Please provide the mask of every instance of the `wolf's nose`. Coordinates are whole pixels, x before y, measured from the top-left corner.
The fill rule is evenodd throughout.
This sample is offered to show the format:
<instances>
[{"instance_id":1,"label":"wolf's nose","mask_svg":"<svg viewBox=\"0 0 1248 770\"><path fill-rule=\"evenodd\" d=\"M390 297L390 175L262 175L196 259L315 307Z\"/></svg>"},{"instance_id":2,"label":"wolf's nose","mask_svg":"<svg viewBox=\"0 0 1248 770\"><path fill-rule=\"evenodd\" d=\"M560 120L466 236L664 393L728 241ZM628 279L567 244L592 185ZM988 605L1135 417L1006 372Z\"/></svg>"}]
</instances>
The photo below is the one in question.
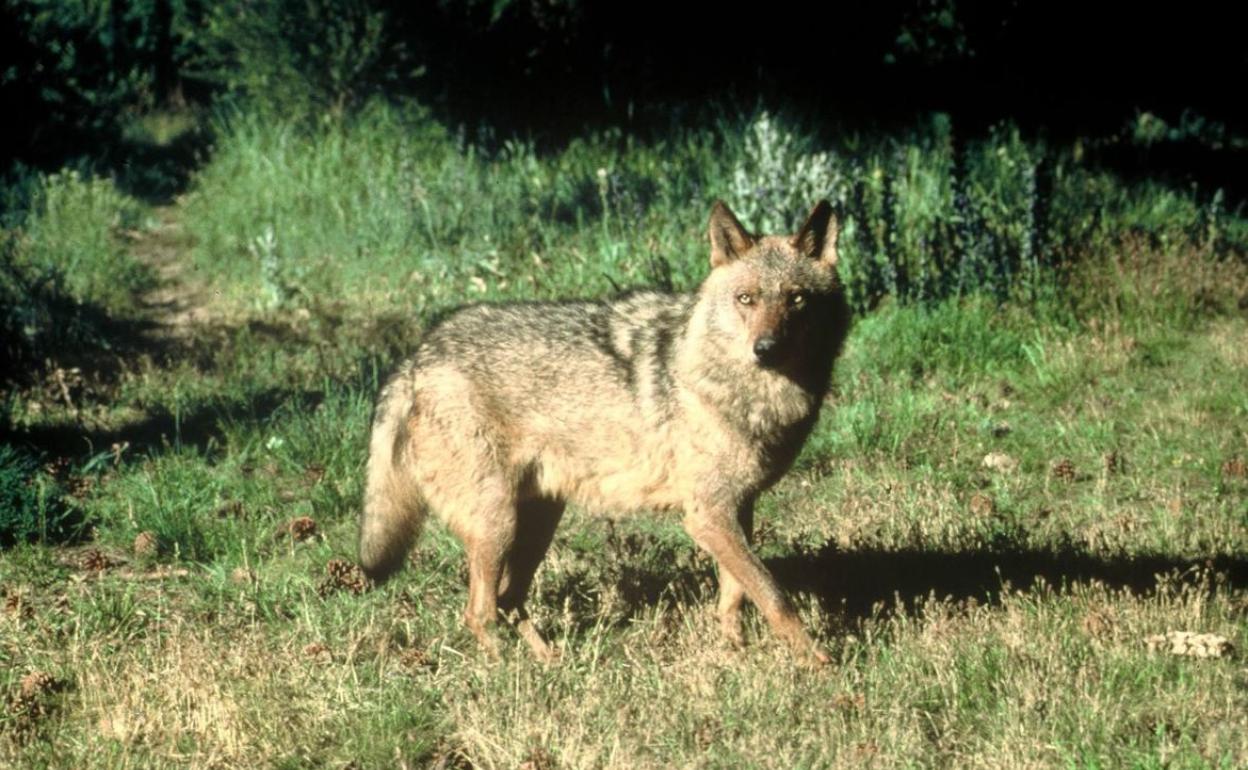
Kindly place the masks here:
<instances>
[{"instance_id":1,"label":"wolf's nose","mask_svg":"<svg viewBox=\"0 0 1248 770\"><path fill-rule=\"evenodd\" d=\"M753 351L756 357L761 361L766 361L772 357L776 348L776 341L774 337L768 336L757 339L753 346Z\"/></svg>"}]
</instances>

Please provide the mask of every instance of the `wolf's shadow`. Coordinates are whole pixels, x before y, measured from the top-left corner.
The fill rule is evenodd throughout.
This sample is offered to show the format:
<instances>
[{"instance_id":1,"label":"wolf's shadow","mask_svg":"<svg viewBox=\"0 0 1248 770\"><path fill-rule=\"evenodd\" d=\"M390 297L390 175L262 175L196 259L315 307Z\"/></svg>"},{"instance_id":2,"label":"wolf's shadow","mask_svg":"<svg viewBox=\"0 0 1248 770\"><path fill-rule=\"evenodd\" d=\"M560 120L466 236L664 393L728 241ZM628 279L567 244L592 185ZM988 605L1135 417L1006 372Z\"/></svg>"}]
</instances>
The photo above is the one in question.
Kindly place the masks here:
<instances>
[{"instance_id":1,"label":"wolf's shadow","mask_svg":"<svg viewBox=\"0 0 1248 770\"><path fill-rule=\"evenodd\" d=\"M1214 585L1238 589L1248 586L1248 557L1223 555L1207 558L1181 558L1160 555L1130 556L1096 555L1073 546L1049 549L999 547L991 550L843 549L831 542L814 549L799 549L763 560L789 596L812 596L829 615L851 623L868 617L906 611L928 597L955 602L975 601L987 605L998 604L1006 591L1031 591L1043 584L1059 590L1078 584L1099 584L1110 590L1125 590L1145 596L1156 590L1162 577L1177 576L1177 580L1211 590ZM618 589L628 615L635 615L658 603L676 601L694 603L713 601L714 571L707 559L692 569L673 551L662 558L646 560L645 565L629 564L612 577L619 579ZM655 569L656 562L672 566ZM573 581L583 591L583 581Z\"/></svg>"},{"instance_id":2,"label":"wolf's shadow","mask_svg":"<svg viewBox=\"0 0 1248 770\"><path fill-rule=\"evenodd\" d=\"M1059 589L1075 584L1099 583L1110 589L1146 594L1155 590L1161 577L1178 574L1182 580L1193 580L1203 570L1228 587L1243 587L1248 580L1248 559L1237 555L1190 559L1156 555L1130 557L1097 555L1073 547L1049 550L1021 548L1015 549L950 551L861 549L846 551L830 543L816 550L764 560L786 590L813 595L825 610L861 619L879 611L892 611L929 596L956 601L973 600L989 604L998 603L1005 589L1028 592L1042 583Z\"/></svg>"}]
</instances>

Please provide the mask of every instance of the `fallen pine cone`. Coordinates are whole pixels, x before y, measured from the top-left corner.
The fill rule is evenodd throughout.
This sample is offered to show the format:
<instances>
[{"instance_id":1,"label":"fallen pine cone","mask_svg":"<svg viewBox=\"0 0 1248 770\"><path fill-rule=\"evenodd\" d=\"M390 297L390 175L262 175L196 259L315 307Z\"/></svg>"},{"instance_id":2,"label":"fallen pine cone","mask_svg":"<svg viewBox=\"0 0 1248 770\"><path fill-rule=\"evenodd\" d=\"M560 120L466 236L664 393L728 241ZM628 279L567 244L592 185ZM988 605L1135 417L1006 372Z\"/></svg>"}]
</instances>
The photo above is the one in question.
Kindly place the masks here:
<instances>
[{"instance_id":1,"label":"fallen pine cone","mask_svg":"<svg viewBox=\"0 0 1248 770\"><path fill-rule=\"evenodd\" d=\"M96 548L90 548L82 553L79 561L79 565L82 569L90 571L99 572L116 565L115 561Z\"/></svg>"},{"instance_id":2,"label":"fallen pine cone","mask_svg":"<svg viewBox=\"0 0 1248 770\"><path fill-rule=\"evenodd\" d=\"M982 517L991 516L995 511L995 503L991 497L982 493L974 493L969 500L969 508L971 513L977 516Z\"/></svg>"},{"instance_id":3,"label":"fallen pine cone","mask_svg":"<svg viewBox=\"0 0 1248 770\"><path fill-rule=\"evenodd\" d=\"M23 676L19 683L18 691L10 696L4 710L4 719L0 719L0 735L8 727L19 742L23 742L33 735L38 723L50 714L54 705L46 696L62 689L63 684L44 671L33 671Z\"/></svg>"},{"instance_id":4,"label":"fallen pine cone","mask_svg":"<svg viewBox=\"0 0 1248 770\"><path fill-rule=\"evenodd\" d=\"M141 557L155 557L159 552L159 539L155 533L148 531L143 531L138 534L133 543L133 551L136 556Z\"/></svg>"},{"instance_id":5,"label":"fallen pine cone","mask_svg":"<svg viewBox=\"0 0 1248 770\"><path fill-rule=\"evenodd\" d=\"M342 559L332 559L326 565L326 576L317 587L318 596L324 597L336 592L344 590L356 595L363 593L372 587L372 581L366 576L358 565Z\"/></svg>"},{"instance_id":6,"label":"fallen pine cone","mask_svg":"<svg viewBox=\"0 0 1248 770\"><path fill-rule=\"evenodd\" d=\"M407 668L412 669L428 668L436 666L436 662L425 650L415 647L407 647L398 654L398 659L401 665Z\"/></svg>"},{"instance_id":7,"label":"fallen pine cone","mask_svg":"<svg viewBox=\"0 0 1248 770\"><path fill-rule=\"evenodd\" d=\"M20 680L19 693L21 698L33 698L58 690L56 678L46 672L40 671L31 671Z\"/></svg>"},{"instance_id":8,"label":"fallen pine cone","mask_svg":"<svg viewBox=\"0 0 1248 770\"><path fill-rule=\"evenodd\" d=\"M1068 458L1061 458L1054 463L1051 469L1051 473L1054 478L1068 483L1076 480L1077 476L1077 471L1073 462Z\"/></svg>"},{"instance_id":9,"label":"fallen pine cone","mask_svg":"<svg viewBox=\"0 0 1248 770\"><path fill-rule=\"evenodd\" d=\"M31 619L34 615L34 609L21 593L14 592L4 595L3 604L4 613L19 619Z\"/></svg>"},{"instance_id":10,"label":"fallen pine cone","mask_svg":"<svg viewBox=\"0 0 1248 770\"><path fill-rule=\"evenodd\" d=\"M317 524L311 517L301 516L289 520L281 524L275 534L278 539L288 536L296 541L303 541L314 537L317 533Z\"/></svg>"},{"instance_id":11,"label":"fallen pine cone","mask_svg":"<svg viewBox=\"0 0 1248 770\"><path fill-rule=\"evenodd\" d=\"M1125 467L1125 463L1121 455L1116 451L1110 451L1104 455L1103 459L1104 469L1107 474L1114 474L1123 472Z\"/></svg>"},{"instance_id":12,"label":"fallen pine cone","mask_svg":"<svg viewBox=\"0 0 1248 770\"><path fill-rule=\"evenodd\" d=\"M1108 636L1112 631L1115 624L1112 616L1105 611L1093 610L1085 614L1082 620L1082 628L1089 636L1098 638Z\"/></svg>"},{"instance_id":13,"label":"fallen pine cone","mask_svg":"<svg viewBox=\"0 0 1248 770\"><path fill-rule=\"evenodd\" d=\"M313 642L304 646L302 653L305 659L320 663L330 663L333 659L333 655L331 649L325 644L318 642Z\"/></svg>"}]
</instances>

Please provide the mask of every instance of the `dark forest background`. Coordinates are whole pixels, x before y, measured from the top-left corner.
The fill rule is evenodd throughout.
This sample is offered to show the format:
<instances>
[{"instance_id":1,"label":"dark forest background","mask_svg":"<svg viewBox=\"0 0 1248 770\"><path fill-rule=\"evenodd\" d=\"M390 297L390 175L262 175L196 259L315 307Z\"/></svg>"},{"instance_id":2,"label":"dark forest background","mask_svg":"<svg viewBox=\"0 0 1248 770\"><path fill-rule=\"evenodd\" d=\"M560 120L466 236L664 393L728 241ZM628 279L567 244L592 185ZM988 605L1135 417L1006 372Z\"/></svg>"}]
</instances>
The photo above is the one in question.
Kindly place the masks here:
<instances>
[{"instance_id":1,"label":"dark forest background","mask_svg":"<svg viewBox=\"0 0 1248 770\"><path fill-rule=\"evenodd\" d=\"M576 0L479 0L397 3L380 0L289 0L212 3L195 0L5 0L3 94L10 138L3 144L8 158L48 169L85 154L104 164L127 162L124 125L137 111L204 106L239 99L316 119L335 119L373 98L421 100L447 122L551 145L587 128L613 124L641 133L696 114L707 105L781 106L826 129L887 127L935 110L947 113L970 134L1003 118L1058 139L1083 137L1120 171L1200 180L1240 198L1244 173L1242 86L1248 79L1248 56L1230 3L1190 3L1166 8L1060 0L779 3L733 9L723 4L657 2L593 3ZM1127 147L1113 141L1125 131L1147 134ZM1140 114L1160 119L1140 128Z\"/></svg>"}]
</instances>

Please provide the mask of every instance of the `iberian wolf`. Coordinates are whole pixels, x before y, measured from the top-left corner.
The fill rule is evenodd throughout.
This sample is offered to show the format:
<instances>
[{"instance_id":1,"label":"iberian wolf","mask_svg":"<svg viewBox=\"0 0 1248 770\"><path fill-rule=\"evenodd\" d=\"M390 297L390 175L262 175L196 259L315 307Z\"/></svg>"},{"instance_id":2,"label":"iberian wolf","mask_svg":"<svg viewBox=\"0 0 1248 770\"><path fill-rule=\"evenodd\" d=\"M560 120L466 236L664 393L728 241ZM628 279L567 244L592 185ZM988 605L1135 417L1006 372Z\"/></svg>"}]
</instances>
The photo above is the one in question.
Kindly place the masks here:
<instances>
[{"instance_id":1,"label":"iberian wolf","mask_svg":"<svg viewBox=\"0 0 1248 770\"><path fill-rule=\"evenodd\" d=\"M428 331L415 353L386 383L379 396L372 430L360 538L360 560L367 574L380 581L401 567L430 510L464 543L470 576L465 622L489 654L497 654L496 624L501 611L540 659L553 654L525 610L526 595L568 501L592 510L623 512L645 509L681 513L684 530L718 563L718 618L730 642L743 644L740 609L747 597L800 658L827 661L768 570L750 548L755 500L787 471L813 428L849 325L849 311L837 278L837 224L830 205L822 200L794 236L751 235L723 202L715 202L709 219L710 273L696 291L684 295L643 290L607 300L481 304L458 309Z\"/></svg>"}]
</instances>

